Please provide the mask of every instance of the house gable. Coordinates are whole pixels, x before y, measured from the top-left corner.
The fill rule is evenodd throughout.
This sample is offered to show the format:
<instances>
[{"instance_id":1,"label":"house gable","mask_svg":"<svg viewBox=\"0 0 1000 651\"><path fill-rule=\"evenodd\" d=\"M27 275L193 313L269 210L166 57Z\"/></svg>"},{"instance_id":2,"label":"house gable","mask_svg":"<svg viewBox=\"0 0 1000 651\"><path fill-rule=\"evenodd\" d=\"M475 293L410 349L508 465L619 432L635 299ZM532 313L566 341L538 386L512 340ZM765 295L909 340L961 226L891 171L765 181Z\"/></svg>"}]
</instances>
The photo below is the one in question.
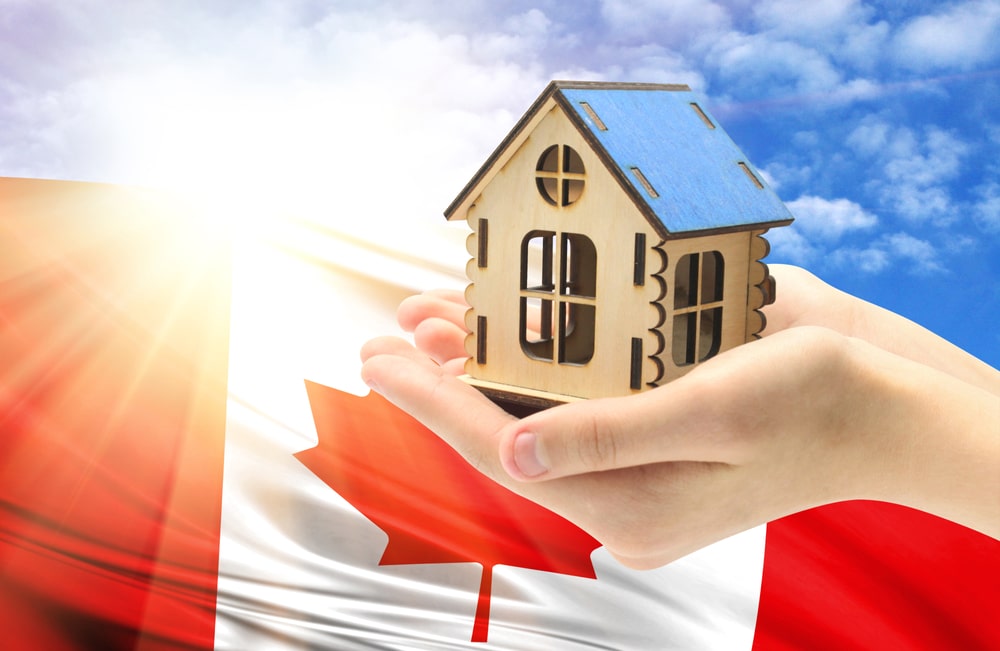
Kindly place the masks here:
<instances>
[{"instance_id":1,"label":"house gable","mask_svg":"<svg viewBox=\"0 0 1000 651\"><path fill-rule=\"evenodd\" d=\"M472 259L466 268L471 284L465 296L472 309L466 324L471 333L465 348L471 357L465 369L472 377L568 395L593 396L592 368L599 368L618 391L629 386L629 368L617 363L624 348L626 356L631 337L652 337L647 330L658 318L650 304L660 291L653 284L635 285L632 263L619 268L612 260L634 260L637 232L653 245L659 239L559 104L552 103L533 127L530 134L515 143L477 191L476 202L465 213L472 232L466 245ZM565 358L561 341L545 352L533 353L519 331L525 326L518 317L526 307L536 310L546 301L555 315L562 307L580 310L581 323L589 315L593 340L578 360L571 351ZM580 158L576 179L583 185L567 204L547 198L538 182L547 173L542 162L554 149L571 150ZM589 267L593 278L569 291L559 289L565 279L568 244L580 255L592 244ZM538 272L539 243L549 241L549 271L543 275ZM642 281L659 268L652 255L639 274ZM621 333L621 314L643 315L627 325L625 334ZM536 254L534 273L527 273L525 252ZM554 320L553 340L559 336L558 318ZM549 293L534 290L551 283ZM623 335L617 345L608 339Z\"/></svg>"}]
</instances>

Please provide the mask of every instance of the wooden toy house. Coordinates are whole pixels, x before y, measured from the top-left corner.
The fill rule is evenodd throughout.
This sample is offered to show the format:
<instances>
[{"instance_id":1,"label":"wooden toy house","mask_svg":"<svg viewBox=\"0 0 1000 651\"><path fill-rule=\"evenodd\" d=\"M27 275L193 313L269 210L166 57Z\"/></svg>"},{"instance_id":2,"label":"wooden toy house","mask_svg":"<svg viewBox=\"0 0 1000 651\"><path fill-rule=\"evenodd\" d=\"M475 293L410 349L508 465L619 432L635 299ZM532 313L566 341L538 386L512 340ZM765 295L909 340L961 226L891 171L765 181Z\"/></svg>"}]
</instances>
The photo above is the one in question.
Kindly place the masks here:
<instances>
[{"instance_id":1,"label":"wooden toy house","mask_svg":"<svg viewBox=\"0 0 1000 651\"><path fill-rule=\"evenodd\" d=\"M759 309L774 300L774 283L762 261L769 249L762 235L771 227L790 224L793 217L723 130L697 102L687 85L552 82L444 213L449 220L465 219L470 227L467 302L467 380L498 401L531 406L545 406L580 398L626 395L668 383L714 355L755 338L765 324Z\"/></svg>"}]
</instances>

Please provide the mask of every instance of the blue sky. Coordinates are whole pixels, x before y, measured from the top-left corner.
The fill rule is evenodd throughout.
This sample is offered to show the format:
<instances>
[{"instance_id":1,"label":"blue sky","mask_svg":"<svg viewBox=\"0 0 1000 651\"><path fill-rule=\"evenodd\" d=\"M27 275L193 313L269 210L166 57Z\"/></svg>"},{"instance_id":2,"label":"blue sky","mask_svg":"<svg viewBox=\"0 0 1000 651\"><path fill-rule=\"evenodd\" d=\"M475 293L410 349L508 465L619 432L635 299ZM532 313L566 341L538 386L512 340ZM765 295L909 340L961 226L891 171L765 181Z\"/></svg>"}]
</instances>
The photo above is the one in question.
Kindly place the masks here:
<instances>
[{"instance_id":1,"label":"blue sky","mask_svg":"<svg viewBox=\"0 0 1000 651\"><path fill-rule=\"evenodd\" d=\"M1000 168L1000 1L729 0L465 1L175 0L0 0L0 175L210 189L233 206L271 205L361 233L409 233L436 228L444 209L550 78L688 83L798 217L795 226L772 233L772 261L802 264L831 283L919 321L994 365L1000 361Z\"/></svg>"}]
</instances>

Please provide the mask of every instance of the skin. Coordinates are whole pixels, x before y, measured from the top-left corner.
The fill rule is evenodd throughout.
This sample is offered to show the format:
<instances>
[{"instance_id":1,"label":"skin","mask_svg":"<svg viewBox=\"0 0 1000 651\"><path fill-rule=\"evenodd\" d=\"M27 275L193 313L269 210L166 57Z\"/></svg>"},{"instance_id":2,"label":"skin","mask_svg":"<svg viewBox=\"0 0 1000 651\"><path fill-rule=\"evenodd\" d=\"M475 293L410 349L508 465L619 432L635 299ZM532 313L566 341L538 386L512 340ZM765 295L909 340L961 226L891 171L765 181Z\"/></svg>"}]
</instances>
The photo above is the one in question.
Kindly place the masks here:
<instances>
[{"instance_id":1,"label":"skin","mask_svg":"<svg viewBox=\"0 0 1000 651\"><path fill-rule=\"evenodd\" d=\"M466 360L463 295L453 291L431 291L402 302L397 317L417 346L392 336L373 339L362 348L362 378L374 389L439 435L480 471L514 491L566 517L598 539L621 563L634 568L654 568L742 530L815 506L850 499L883 500L922 509L1000 539L1000 372L910 321L830 287L802 269L772 265L779 289L777 301L766 309L768 324L762 339L720 354L669 384L634 396L583 401L552 408L520 420L512 417L457 378Z\"/></svg>"}]
</instances>

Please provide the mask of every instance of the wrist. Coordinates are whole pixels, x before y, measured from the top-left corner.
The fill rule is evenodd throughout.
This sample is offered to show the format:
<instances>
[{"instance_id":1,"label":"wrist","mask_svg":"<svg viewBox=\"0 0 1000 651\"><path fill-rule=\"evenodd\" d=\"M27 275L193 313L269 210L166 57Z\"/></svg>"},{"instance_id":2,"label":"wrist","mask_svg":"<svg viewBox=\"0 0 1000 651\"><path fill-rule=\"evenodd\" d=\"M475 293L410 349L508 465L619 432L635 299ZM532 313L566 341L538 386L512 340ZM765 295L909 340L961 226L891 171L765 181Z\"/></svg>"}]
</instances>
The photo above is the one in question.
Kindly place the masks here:
<instances>
[{"instance_id":1,"label":"wrist","mask_svg":"<svg viewBox=\"0 0 1000 651\"><path fill-rule=\"evenodd\" d=\"M867 372L866 390L871 393L865 409L871 412L871 426L862 434L877 443L867 453L874 455L876 474L869 478L870 497L920 509L973 528L995 537L1000 537L1000 399L980 387L963 382L949 374L872 347L865 361Z\"/></svg>"}]
</instances>

